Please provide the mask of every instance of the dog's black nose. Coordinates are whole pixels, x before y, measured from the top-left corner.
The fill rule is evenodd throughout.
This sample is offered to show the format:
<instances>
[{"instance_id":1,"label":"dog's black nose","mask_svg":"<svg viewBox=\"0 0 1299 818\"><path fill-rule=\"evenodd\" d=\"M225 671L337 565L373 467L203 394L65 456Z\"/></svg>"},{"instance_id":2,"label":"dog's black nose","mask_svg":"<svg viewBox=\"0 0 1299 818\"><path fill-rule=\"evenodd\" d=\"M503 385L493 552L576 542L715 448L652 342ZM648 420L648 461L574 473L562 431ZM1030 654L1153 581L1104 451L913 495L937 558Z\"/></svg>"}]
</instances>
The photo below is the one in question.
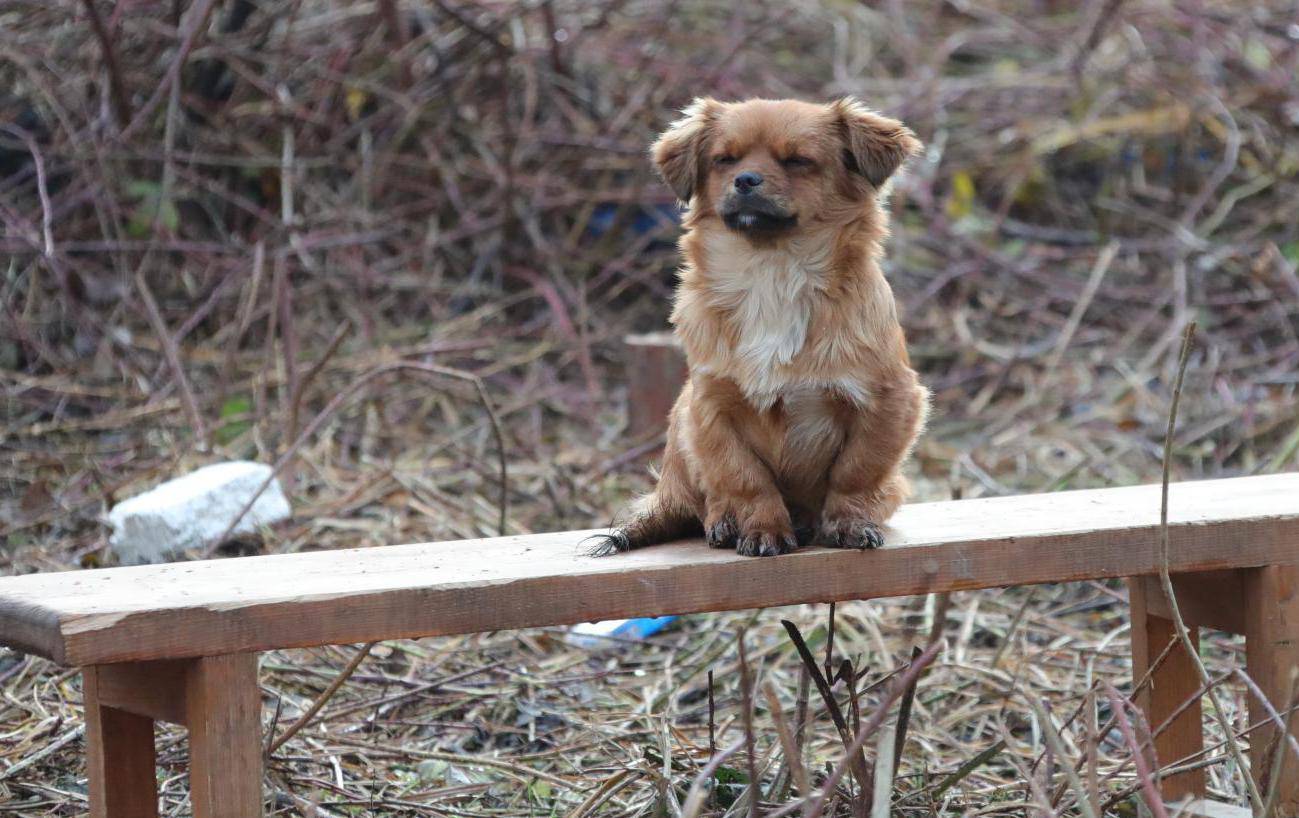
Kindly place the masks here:
<instances>
[{"instance_id":1,"label":"dog's black nose","mask_svg":"<svg viewBox=\"0 0 1299 818\"><path fill-rule=\"evenodd\" d=\"M737 191L741 193L746 193L759 186L763 183L763 177L758 173L751 171L747 171L737 175L734 180L734 185Z\"/></svg>"}]
</instances>

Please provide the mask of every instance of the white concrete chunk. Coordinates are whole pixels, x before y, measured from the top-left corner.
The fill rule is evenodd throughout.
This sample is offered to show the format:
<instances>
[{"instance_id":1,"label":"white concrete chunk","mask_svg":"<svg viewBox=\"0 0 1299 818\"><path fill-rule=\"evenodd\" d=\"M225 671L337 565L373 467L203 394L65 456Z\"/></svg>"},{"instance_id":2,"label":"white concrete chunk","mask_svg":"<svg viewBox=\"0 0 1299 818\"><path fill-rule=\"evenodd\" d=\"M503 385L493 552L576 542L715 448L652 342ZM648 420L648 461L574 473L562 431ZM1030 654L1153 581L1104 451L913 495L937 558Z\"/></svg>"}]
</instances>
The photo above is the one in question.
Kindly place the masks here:
<instances>
[{"instance_id":1,"label":"white concrete chunk","mask_svg":"<svg viewBox=\"0 0 1299 818\"><path fill-rule=\"evenodd\" d=\"M107 522L114 529L108 543L122 564L158 563L184 550L204 547L214 543L272 473L271 466L247 461L233 461L206 466L117 504L107 515ZM232 531L232 535L241 535L290 517L291 509L278 480L272 480Z\"/></svg>"}]
</instances>

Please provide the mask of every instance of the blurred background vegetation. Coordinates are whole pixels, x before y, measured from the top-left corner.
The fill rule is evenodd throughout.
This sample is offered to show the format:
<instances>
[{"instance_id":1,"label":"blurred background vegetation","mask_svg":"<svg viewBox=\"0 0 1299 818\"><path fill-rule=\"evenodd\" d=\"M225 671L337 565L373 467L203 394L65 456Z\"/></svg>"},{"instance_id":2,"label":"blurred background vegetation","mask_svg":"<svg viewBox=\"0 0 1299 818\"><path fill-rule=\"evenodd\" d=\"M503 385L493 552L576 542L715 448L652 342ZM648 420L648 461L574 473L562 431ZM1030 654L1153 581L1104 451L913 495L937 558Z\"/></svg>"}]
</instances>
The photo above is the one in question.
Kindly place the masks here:
<instances>
[{"instance_id":1,"label":"blurred background vegetation","mask_svg":"<svg viewBox=\"0 0 1299 818\"><path fill-rule=\"evenodd\" d=\"M267 552L486 536L497 532L497 444L472 384L452 378L373 373L399 360L441 366L480 378L502 421L509 468L508 532L603 526L650 483L646 458L657 442L627 435L626 334L664 328L673 286L677 207L646 161L646 145L693 95L831 98L850 93L911 125L928 147L895 187L888 265L917 366L936 397L932 424L913 465L923 499L1137 483L1156 479L1178 339L1188 320L1199 324L1175 447L1175 478L1295 469L1299 439L1299 4L1275 2L821 2L340 0L0 0L0 525L5 571L49 570L110 563L100 514L114 502L213 459L280 460L295 519L227 550ZM1029 606L1027 592L984 592L953 621L961 662L1020 662L1010 643L1075 658L1095 645L1117 684L1125 654L1107 636L1123 616L1113 587L1055 589ZM538 634L521 641L484 637L386 649L409 678L428 662L571 668L569 649ZM77 704L57 669L9 655L0 671L38 709L6 709L12 760L37 739L28 728ZM885 602L845 609L847 641L887 665L906 656L909 616L946 617L932 602L922 610ZM78 811L75 744L31 788L7 790L34 813ZM667 684L674 656L735 617L698 617L635 659L642 684ZM937 768L1002 738L995 729L945 726L907 769ZM575 736L580 708L606 706L621 717L632 699L591 700L592 692L539 729L540 710L491 716L514 733ZM451 707L454 735L420 738L443 747L495 747L471 700ZM340 772L333 786L285 784L284 810L304 809L294 798L365 801ZM493 780L469 783L462 811L512 815ZM664 785L648 773L619 794L626 815L664 801ZM986 804L1019 769L1007 761L970 784ZM1086 691L1081 681L1029 677L1062 699ZM357 399L313 423L332 398L370 376ZM316 686L288 666L268 687ZM333 649L308 652L325 669L346 661ZM754 641L783 639L769 620L755 624ZM1215 786L1237 795L1230 770L1217 766ZM961 675L944 655L931 684ZM549 788L542 800L572 808L577 801ZM435 772L409 786L451 786ZM497 693L518 680L486 673Z\"/></svg>"}]
</instances>

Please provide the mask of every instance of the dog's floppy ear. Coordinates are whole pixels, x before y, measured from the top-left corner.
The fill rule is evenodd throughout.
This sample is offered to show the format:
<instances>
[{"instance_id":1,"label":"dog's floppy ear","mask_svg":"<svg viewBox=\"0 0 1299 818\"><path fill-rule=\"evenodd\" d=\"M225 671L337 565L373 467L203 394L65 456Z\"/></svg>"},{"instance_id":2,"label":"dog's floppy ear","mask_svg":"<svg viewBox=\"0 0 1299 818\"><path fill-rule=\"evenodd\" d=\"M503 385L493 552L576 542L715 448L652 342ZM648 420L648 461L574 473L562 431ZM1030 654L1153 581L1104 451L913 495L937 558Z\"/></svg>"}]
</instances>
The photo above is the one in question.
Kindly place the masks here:
<instances>
[{"instance_id":1,"label":"dog's floppy ear","mask_svg":"<svg viewBox=\"0 0 1299 818\"><path fill-rule=\"evenodd\" d=\"M899 121L877 114L852 97L846 97L833 103L845 141L845 161L851 170L862 174L876 188L882 187L904 161L920 152L922 145L913 132Z\"/></svg>"},{"instance_id":2,"label":"dog's floppy ear","mask_svg":"<svg viewBox=\"0 0 1299 818\"><path fill-rule=\"evenodd\" d=\"M695 193L704 159L704 152L711 129L720 107L719 103L710 98L697 98L682 112L683 116L669 127L651 146L651 155L660 175L681 201L688 202Z\"/></svg>"}]
</instances>

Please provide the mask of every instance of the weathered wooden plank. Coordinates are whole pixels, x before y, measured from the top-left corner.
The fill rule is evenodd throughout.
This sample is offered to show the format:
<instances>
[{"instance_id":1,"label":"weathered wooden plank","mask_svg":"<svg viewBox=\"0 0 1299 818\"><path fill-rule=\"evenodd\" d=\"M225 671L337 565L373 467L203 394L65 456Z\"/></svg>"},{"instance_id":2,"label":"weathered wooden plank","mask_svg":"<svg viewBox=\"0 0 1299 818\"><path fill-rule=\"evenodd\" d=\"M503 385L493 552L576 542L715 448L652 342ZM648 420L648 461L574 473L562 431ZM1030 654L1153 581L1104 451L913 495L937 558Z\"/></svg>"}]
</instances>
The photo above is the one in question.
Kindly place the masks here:
<instances>
[{"instance_id":1,"label":"weathered wooden plank","mask_svg":"<svg viewBox=\"0 0 1299 818\"><path fill-rule=\"evenodd\" d=\"M613 557L591 558L581 552L585 531L0 578L0 641L73 666L563 624L619 617L743 609L801 603L911 595L937 591L1150 574L1158 571L1158 486L908 505L891 521L886 548L865 553L811 549L775 559L745 558L692 541ZM1299 563L1299 473L1179 484L1171 487L1170 519L1171 567L1175 573Z\"/></svg>"},{"instance_id":2,"label":"weathered wooden plank","mask_svg":"<svg viewBox=\"0 0 1299 818\"><path fill-rule=\"evenodd\" d=\"M190 753L190 796L193 818L257 818L263 814L260 692L257 682L257 658L254 653L199 658L188 665L186 698Z\"/></svg>"}]
</instances>

